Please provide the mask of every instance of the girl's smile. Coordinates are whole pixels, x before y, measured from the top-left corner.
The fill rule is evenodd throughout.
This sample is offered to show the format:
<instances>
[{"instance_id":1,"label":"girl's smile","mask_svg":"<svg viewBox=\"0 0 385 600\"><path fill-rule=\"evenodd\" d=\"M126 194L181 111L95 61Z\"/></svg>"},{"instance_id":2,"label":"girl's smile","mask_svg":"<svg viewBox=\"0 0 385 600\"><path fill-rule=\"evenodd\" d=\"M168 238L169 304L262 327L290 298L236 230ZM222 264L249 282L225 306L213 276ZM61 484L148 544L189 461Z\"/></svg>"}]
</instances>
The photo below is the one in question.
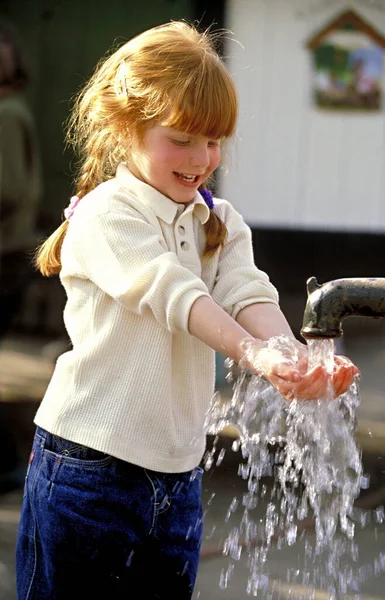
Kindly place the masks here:
<instances>
[{"instance_id":1,"label":"girl's smile","mask_svg":"<svg viewBox=\"0 0 385 600\"><path fill-rule=\"evenodd\" d=\"M136 177L147 183L172 200L179 203L187 203L193 200L196 191L209 177L219 164L221 155L219 140L213 140L199 134L188 134L160 124L156 124L145 132L142 143L135 145L130 155L129 165L132 172Z\"/></svg>"},{"instance_id":2,"label":"girl's smile","mask_svg":"<svg viewBox=\"0 0 385 600\"><path fill-rule=\"evenodd\" d=\"M196 183L198 180L199 176L197 175L190 175L179 173L174 173L178 178L179 180L183 182L187 185L191 185L195 187Z\"/></svg>"}]
</instances>

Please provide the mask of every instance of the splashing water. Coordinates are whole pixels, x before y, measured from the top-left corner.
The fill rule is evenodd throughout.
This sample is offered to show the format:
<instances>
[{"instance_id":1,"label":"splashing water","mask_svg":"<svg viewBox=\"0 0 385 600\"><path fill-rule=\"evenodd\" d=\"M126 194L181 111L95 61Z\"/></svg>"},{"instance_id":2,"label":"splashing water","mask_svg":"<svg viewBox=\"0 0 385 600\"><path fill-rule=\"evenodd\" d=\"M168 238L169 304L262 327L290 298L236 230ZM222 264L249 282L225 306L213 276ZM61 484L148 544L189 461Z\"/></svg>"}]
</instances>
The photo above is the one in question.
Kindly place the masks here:
<instances>
[{"instance_id":1,"label":"splashing water","mask_svg":"<svg viewBox=\"0 0 385 600\"><path fill-rule=\"evenodd\" d=\"M306 539L303 569L287 572L288 583L316 586L328 590L329 598L338 598L342 594L359 590L361 582L375 571L378 575L385 567L385 555L380 555L373 568L357 568L358 548L354 541L354 528L357 521L364 525L362 515L352 506L365 482L362 471L361 453L354 440L355 416L359 401L357 379L347 392L336 399L332 399L331 382L328 397L312 401L286 401L265 379L243 371L235 384L232 399L226 403L222 402L219 394L214 396L206 421L207 433L215 436L212 449L204 457L206 471L223 460L223 452L215 459L218 435L225 427L232 426L238 430L240 438L233 443L233 450L241 449L244 463L240 464L238 474L247 481L247 491L243 497L243 514L238 527L233 527L224 543L223 553L230 558L229 567L221 574L220 586L226 588L233 573L235 561L239 560L245 548L248 554L250 573L247 584L247 592L255 596L261 594L263 598L273 598L274 591L267 567L268 553L274 540L279 548L295 544L306 520L315 520L315 541ZM309 368L321 364L332 374L334 359L334 340L308 341L309 349ZM274 477L274 483L267 504L265 519L253 521L253 511L266 493L266 486L261 484L261 477ZM289 339L279 337L268 341L272 349L292 344ZM384 521L384 511L377 510L374 519L378 524ZM238 505L238 500L233 498L226 520ZM296 352L293 345L289 352Z\"/></svg>"}]
</instances>

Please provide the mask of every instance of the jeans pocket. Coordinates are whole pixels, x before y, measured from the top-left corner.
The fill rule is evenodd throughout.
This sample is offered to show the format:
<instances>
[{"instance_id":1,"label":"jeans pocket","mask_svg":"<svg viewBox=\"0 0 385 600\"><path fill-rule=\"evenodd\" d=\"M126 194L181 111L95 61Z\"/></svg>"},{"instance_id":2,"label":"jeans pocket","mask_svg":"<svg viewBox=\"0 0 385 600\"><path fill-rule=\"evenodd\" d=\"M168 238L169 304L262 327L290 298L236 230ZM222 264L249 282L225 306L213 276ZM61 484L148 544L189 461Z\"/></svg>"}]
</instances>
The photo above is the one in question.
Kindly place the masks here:
<instances>
[{"instance_id":1,"label":"jeans pocket","mask_svg":"<svg viewBox=\"0 0 385 600\"><path fill-rule=\"evenodd\" d=\"M105 459L108 455L102 452L83 445L81 444L75 443L55 435L52 436L53 440L52 448L50 450L59 454L63 456L71 457L83 460L98 460ZM48 449L46 444L45 448Z\"/></svg>"},{"instance_id":2,"label":"jeans pocket","mask_svg":"<svg viewBox=\"0 0 385 600\"><path fill-rule=\"evenodd\" d=\"M75 464L83 463L86 465L101 466L108 464L114 460L112 456L103 452L66 439L56 435L51 434L47 432L45 437L44 448L44 455L50 455L61 462L69 462Z\"/></svg>"}]
</instances>

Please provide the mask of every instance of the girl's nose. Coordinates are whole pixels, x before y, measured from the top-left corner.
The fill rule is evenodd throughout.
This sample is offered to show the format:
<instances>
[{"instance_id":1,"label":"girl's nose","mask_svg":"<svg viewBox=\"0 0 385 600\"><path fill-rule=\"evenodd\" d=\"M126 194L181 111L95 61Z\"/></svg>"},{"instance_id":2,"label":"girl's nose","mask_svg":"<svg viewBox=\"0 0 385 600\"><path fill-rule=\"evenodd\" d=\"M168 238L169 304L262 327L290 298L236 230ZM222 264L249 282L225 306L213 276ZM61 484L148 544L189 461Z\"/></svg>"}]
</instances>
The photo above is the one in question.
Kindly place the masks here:
<instances>
[{"instance_id":1,"label":"girl's nose","mask_svg":"<svg viewBox=\"0 0 385 600\"><path fill-rule=\"evenodd\" d=\"M204 146L194 148L190 159L192 167L207 168L210 163L210 158L208 148L205 144Z\"/></svg>"}]
</instances>

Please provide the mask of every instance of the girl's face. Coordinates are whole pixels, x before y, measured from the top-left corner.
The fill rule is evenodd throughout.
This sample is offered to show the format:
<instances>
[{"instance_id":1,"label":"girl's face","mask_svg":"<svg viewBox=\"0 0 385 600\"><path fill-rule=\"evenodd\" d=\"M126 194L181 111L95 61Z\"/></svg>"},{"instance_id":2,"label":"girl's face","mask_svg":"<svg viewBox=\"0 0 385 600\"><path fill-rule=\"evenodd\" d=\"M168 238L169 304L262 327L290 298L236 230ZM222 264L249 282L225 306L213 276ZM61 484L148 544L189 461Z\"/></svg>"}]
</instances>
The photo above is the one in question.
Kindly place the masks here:
<instances>
[{"instance_id":1,"label":"girl's face","mask_svg":"<svg viewBox=\"0 0 385 600\"><path fill-rule=\"evenodd\" d=\"M135 176L177 203L188 203L192 201L197 190L219 165L221 152L219 140L209 139L201 135L185 133L162 125L156 124L145 132L142 143L135 146L130 155L129 167Z\"/></svg>"}]
</instances>

